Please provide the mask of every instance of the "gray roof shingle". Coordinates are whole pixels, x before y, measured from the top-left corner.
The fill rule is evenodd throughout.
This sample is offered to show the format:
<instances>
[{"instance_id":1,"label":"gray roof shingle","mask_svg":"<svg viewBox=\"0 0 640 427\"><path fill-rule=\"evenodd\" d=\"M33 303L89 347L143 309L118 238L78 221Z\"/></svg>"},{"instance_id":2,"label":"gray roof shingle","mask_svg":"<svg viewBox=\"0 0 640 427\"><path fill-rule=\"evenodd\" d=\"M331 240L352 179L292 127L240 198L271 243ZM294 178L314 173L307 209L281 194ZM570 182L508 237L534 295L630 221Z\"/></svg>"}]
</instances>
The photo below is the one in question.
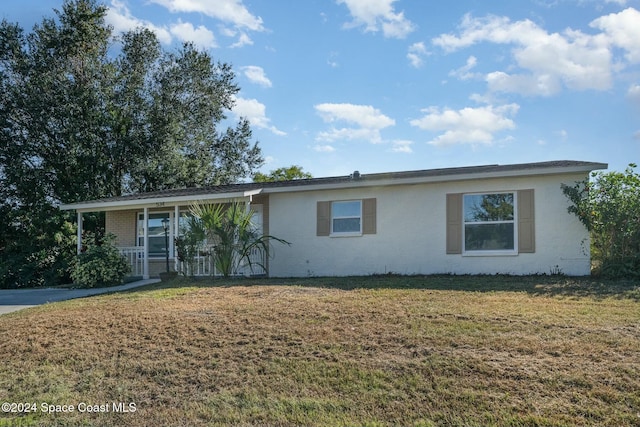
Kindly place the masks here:
<instances>
[{"instance_id":1,"label":"gray roof shingle","mask_svg":"<svg viewBox=\"0 0 640 427\"><path fill-rule=\"evenodd\" d=\"M228 184L209 187L201 187L170 189L152 192L132 194L66 205L61 208L66 209L73 209L74 205L96 203L170 198L235 193L261 189L266 192L270 189L276 188L302 190L300 187L332 184L341 184L368 183L373 181L400 180L414 178L450 177L454 179L456 175L477 175L497 173L522 172L522 175L538 173L544 173L544 169L570 168L574 167L592 170L608 168L606 164L580 161L563 160L520 164L502 165L495 164L489 165L406 171L365 174L352 174L352 175L273 182Z\"/></svg>"}]
</instances>

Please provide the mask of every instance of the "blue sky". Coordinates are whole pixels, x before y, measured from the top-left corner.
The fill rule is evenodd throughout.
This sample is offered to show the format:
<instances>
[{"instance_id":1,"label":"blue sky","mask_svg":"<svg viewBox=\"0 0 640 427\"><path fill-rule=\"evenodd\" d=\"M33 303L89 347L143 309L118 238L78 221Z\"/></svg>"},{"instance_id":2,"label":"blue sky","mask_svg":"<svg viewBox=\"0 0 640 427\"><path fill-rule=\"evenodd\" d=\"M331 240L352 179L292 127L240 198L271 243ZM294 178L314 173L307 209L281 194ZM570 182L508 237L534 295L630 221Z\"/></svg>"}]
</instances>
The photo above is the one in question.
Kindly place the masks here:
<instances>
[{"instance_id":1,"label":"blue sky","mask_svg":"<svg viewBox=\"0 0 640 427\"><path fill-rule=\"evenodd\" d=\"M233 64L241 90L229 118L248 117L266 160L263 172L297 163L316 177L348 174L355 170L365 173L487 164L503 164L565 159L607 162L612 170L623 170L629 162L640 162L640 0L458 0L454 2L402 0L104 0L109 9L107 20L117 32L141 26L153 29L168 50L187 40L210 52L216 60ZM62 0L24 0L0 4L0 18L19 22L26 30L62 5Z\"/></svg>"}]
</instances>

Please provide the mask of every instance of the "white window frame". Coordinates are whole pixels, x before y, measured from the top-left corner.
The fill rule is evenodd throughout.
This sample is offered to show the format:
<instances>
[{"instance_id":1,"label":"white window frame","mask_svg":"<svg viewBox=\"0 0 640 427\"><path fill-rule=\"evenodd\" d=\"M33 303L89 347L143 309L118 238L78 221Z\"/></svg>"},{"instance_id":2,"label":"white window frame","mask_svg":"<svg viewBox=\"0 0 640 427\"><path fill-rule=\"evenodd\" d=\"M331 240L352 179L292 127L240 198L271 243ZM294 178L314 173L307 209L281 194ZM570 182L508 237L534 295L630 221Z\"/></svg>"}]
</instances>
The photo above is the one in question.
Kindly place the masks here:
<instances>
[{"instance_id":1,"label":"white window frame","mask_svg":"<svg viewBox=\"0 0 640 427\"><path fill-rule=\"evenodd\" d=\"M462 196L462 256L511 256L518 255L518 232L517 191L484 191L473 193L464 193ZM465 215L466 209L466 196L474 196L493 195L496 194L511 194L513 199L513 220L487 221L466 221ZM513 224L513 249L487 250L480 249L474 250L466 250L466 226L471 224L475 225L492 224Z\"/></svg>"},{"instance_id":2,"label":"white window frame","mask_svg":"<svg viewBox=\"0 0 640 427\"><path fill-rule=\"evenodd\" d=\"M150 220L152 215L168 215L169 223L169 232L168 236L169 242L169 258L174 260L175 254L175 225L174 211L153 211L148 214ZM137 212L136 231L136 247L144 247L144 242L141 242L141 238L143 241L143 234L141 234L140 224L144 222L144 212ZM149 253L149 259L165 259L166 254L160 255ZM148 224L143 225L148 227ZM149 235L149 240L152 238Z\"/></svg>"},{"instance_id":3,"label":"white window frame","mask_svg":"<svg viewBox=\"0 0 640 427\"><path fill-rule=\"evenodd\" d=\"M252 225L261 237L264 233L264 210L262 204L251 204L250 207L252 214L251 221Z\"/></svg>"},{"instance_id":4,"label":"white window frame","mask_svg":"<svg viewBox=\"0 0 640 427\"><path fill-rule=\"evenodd\" d=\"M351 200L347 200L331 201L331 205L330 208L331 212L330 217L330 237L341 237L362 236L363 221L362 208L362 204L363 204L361 199L355 199ZM343 216L334 216L334 204L339 204L342 203L359 203L359 212L357 216L353 215ZM359 231L334 231L334 219L353 219L355 218L359 219Z\"/></svg>"}]
</instances>

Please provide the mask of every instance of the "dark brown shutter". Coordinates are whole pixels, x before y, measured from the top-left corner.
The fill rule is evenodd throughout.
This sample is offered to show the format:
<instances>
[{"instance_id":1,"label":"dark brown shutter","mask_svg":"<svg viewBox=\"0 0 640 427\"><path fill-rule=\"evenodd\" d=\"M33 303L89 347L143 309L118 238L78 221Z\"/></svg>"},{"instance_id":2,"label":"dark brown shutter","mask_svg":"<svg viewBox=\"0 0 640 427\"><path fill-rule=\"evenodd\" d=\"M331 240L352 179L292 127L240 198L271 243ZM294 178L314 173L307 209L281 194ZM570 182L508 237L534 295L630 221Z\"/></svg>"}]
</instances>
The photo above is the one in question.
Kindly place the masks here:
<instances>
[{"instance_id":1,"label":"dark brown shutter","mask_svg":"<svg viewBox=\"0 0 640 427\"><path fill-rule=\"evenodd\" d=\"M534 200L534 189L522 190L518 191L518 253L535 253L535 241Z\"/></svg>"},{"instance_id":2,"label":"dark brown shutter","mask_svg":"<svg viewBox=\"0 0 640 427\"><path fill-rule=\"evenodd\" d=\"M363 220L362 230L363 234L376 234L377 229L376 224L377 219L376 216L376 198L372 198L368 199L362 199L362 222Z\"/></svg>"},{"instance_id":3,"label":"dark brown shutter","mask_svg":"<svg viewBox=\"0 0 640 427\"><path fill-rule=\"evenodd\" d=\"M462 194L458 193L459 194L447 194L446 199L446 254L462 254Z\"/></svg>"},{"instance_id":4,"label":"dark brown shutter","mask_svg":"<svg viewBox=\"0 0 640 427\"><path fill-rule=\"evenodd\" d=\"M331 202L327 201L317 201L317 236L329 236L331 228L330 226L331 218Z\"/></svg>"}]
</instances>

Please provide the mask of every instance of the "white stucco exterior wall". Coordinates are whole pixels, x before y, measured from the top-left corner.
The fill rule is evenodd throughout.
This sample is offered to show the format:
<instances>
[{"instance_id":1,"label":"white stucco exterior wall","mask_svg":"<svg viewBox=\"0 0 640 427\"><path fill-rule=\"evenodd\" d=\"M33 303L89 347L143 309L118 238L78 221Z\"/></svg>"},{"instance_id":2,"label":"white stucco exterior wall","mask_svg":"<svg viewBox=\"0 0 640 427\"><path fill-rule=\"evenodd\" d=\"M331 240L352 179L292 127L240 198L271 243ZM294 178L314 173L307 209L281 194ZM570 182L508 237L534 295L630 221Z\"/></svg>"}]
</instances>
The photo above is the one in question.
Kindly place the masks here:
<instances>
[{"instance_id":1,"label":"white stucco exterior wall","mask_svg":"<svg viewBox=\"0 0 640 427\"><path fill-rule=\"evenodd\" d=\"M586 229L575 216L567 213L568 201L561 191L561 183L572 184L587 177L584 173L536 176L517 178L498 178L451 182L282 193L269 194L270 211L269 220L270 234L291 242L291 246L274 244L274 257L270 262L270 277L338 276L394 273L401 274L435 274L442 273L465 274L546 274L560 272L569 275L590 275L589 237ZM446 194L452 193L514 191L534 188L535 194L535 226L536 242L535 253L524 253L513 256L471 256L446 254ZM316 205L318 201L333 201L366 198L377 198L377 234L352 237L316 237Z\"/></svg>"}]
</instances>

